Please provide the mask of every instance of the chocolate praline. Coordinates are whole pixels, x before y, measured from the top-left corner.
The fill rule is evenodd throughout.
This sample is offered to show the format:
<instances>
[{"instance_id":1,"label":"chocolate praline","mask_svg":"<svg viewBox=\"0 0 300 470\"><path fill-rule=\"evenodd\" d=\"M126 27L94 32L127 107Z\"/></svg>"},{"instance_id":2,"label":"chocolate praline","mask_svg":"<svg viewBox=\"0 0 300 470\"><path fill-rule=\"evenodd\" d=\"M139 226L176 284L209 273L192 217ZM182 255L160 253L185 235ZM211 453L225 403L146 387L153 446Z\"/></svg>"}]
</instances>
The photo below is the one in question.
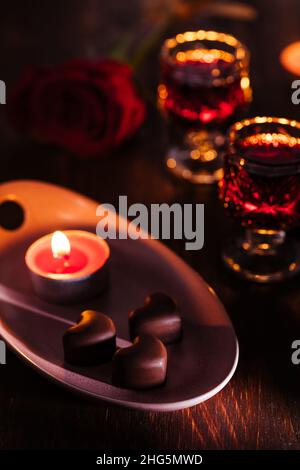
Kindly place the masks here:
<instances>
[{"instance_id":1,"label":"chocolate praline","mask_svg":"<svg viewBox=\"0 0 300 470\"><path fill-rule=\"evenodd\" d=\"M112 381L114 385L125 388L132 389L148 389L162 385L166 381L167 365L167 350L163 343L156 337L148 335L144 335L136 338L132 346L118 350L113 357L113 362Z\"/></svg>"},{"instance_id":2,"label":"chocolate praline","mask_svg":"<svg viewBox=\"0 0 300 470\"><path fill-rule=\"evenodd\" d=\"M74 365L97 365L109 361L112 357L116 350L116 329L112 319L102 313L91 310L87 310L82 312L77 323L67 329L63 336L63 344L65 361Z\"/></svg>"},{"instance_id":3,"label":"chocolate praline","mask_svg":"<svg viewBox=\"0 0 300 470\"><path fill-rule=\"evenodd\" d=\"M129 313L129 323L130 335L132 340L137 336L145 334L149 334L157 337L165 344L169 344L178 341L182 334L182 321L179 309L177 304L171 297L164 293L158 292L150 295L146 298L144 306L137 308Z\"/></svg>"}]
</instances>

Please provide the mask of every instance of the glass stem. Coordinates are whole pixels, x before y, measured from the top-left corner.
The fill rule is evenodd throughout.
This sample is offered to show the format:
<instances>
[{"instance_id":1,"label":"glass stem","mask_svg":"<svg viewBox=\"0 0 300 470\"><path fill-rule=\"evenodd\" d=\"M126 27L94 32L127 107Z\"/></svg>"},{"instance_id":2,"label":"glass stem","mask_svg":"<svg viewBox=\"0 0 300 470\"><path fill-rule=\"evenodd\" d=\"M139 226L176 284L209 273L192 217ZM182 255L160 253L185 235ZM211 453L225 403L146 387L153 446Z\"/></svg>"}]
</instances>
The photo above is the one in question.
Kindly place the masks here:
<instances>
[{"instance_id":1,"label":"glass stem","mask_svg":"<svg viewBox=\"0 0 300 470\"><path fill-rule=\"evenodd\" d=\"M285 240L286 235L285 231L263 230L253 230L247 229L246 232L245 241L243 244L243 248L247 251L252 254L267 255L273 254L277 251L278 246L283 244Z\"/></svg>"}]
</instances>

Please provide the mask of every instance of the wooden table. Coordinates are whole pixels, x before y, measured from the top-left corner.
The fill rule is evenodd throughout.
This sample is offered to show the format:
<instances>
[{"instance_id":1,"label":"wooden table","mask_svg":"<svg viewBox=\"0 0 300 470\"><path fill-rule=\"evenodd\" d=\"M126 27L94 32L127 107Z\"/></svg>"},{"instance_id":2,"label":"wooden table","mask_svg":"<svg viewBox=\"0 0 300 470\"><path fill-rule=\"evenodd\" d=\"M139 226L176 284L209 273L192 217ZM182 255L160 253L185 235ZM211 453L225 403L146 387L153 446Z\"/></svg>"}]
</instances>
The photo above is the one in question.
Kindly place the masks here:
<instances>
[{"instance_id":1,"label":"wooden table","mask_svg":"<svg viewBox=\"0 0 300 470\"><path fill-rule=\"evenodd\" d=\"M103 159L92 161L78 161L61 151L16 139L6 127L2 105L0 132L1 165L0 180L33 178L56 183L76 190L100 201L116 203L120 194L127 194L129 202L201 202L205 204L205 248L198 252L185 252L181 242L169 242L170 246L200 273L216 291L224 303L236 329L240 344L240 360L236 374L228 386L214 398L205 403L186 410L169 413L139 412L100 403L92 403L66 392L40 376L12 354L8 354L7 365L0 368L0 448L60 448L201 449L300 449L300 368L291 364L291 342L300 337L300 302L299 279L275 286L260 286L235 280L222 266L219 257L222 242L235 228L225 216L217 199L216 188L190 186L174 180L165 173L162 164L165 147L163 126L155 107L150 105L147 122L135 140ZM11 0L1 4L0 35L1 78L9 85L20 73L22 66L28 63L54 62L83 54L91 56L109 50L118 38L127 31L144 32L147 2L135 0L105 2L89 0L35 1L18 2ZM291 77L279 65L278 54L284 45L300 37L300 5L298 0L262 0L250 2L260 11L258 18L251 22L220 18L197 18L190 22L179 21L172 27L175 32L187 27L212 26L235 34L248 44L252 53L252 80L255 97L251 112L284 115L299 118L300 109L291 104ZM140 72L140 79L150 92L154 93L157 76L157 49L148 58Z\"/></svg>"}]
</instances>

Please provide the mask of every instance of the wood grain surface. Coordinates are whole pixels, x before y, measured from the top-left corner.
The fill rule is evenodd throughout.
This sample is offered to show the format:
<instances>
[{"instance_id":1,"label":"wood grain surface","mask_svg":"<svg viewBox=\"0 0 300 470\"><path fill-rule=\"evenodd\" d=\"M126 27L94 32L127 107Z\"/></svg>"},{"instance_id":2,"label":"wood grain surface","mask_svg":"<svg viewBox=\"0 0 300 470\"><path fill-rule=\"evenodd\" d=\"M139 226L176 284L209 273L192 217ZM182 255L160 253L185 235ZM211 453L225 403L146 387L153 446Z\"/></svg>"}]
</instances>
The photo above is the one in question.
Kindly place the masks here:
<instances>
[{"instance_id":1,"label":"wood grain surface","mask_svg":"<svg viewBox=\"0 0 300 470\"><path fill-rule=\"evenodd\" d=\"M222 267L220 260L221 247L228 234L238 230L225 216L214 187L192 187L172 179L164 170L162 162L166 146L164 126L154 105L149 102L147 121L135 139L105 158L92 161L78 161L63 151L17 139L7 127L5 120L5 106L1 106L0 127L0 181L22 178L34 178L61 184L102 202L117 203L118 195L127 194L129 203L178 202L205 203L205 248L198 252L186 252L182 241L167 243L210 283L224 303L236 329L240 344L240 361L236 374L228 386L214 398L203 404L183 411L168 413L147 413L86 401L63 390L41 377L12 354L8 354L7 365L0 368L0 448L40 448L219 449L300 449L300 368L291 364L291 342L300 337L300 301L299 278L276 286L258 286L237 280ZM105 2L100 0L20 1L1 2L0 29L0 78L10 85L19 75L23 66L29 63L50 63L82 55L93 57L105 54L129 31L134 32L137 39L147 31L151 22L150 1L134 0ZM300 37L300 4L298 0L262 0L250 2L258 11L257 19L251 21L195 15L193 20L178 20L166 34L194 27L214 27L238 35L250 48L252 55L251 75L255 97L250 114L265 113L300 118L300 109L291 104L291 76L281 68L277 57L283 46ZM139 73L139 80L150 96L154 95L158 68L156 48L143 64Z\"/></svg>"}]
</instances>

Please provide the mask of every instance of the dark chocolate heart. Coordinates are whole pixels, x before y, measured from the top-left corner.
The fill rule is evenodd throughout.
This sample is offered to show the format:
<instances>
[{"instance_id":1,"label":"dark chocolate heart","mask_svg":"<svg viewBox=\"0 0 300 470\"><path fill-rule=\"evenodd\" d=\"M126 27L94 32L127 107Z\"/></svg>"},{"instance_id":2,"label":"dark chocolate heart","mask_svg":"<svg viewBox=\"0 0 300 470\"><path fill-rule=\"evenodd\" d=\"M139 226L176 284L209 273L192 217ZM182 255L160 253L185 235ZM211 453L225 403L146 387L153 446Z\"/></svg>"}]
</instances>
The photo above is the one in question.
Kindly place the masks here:
<instances>
[{"instance_id":1,"label":"dark chocolate heart","mask_svg":"<svg viewBox=\"0 0 300 470\"><path fill-rule=\"evenodd\" d=\"M102 313L91 310L87 310L81 313L78 323L68 328L63 336L63 345L65 358L66 362L76 365L95 365L109 361L112 357L116 350L116 329L112 319Z\"/></svg>"},{"instance_id":2,"label":"dark chocolate heart","mask_svg":"<svg viewBox=\"0 0 300 470\"><path fill-rule=\"evenodd\" d=\"M167 366L167 351L163 343L156 337L148 335L144 335L136 338L132 346L118 350L113 357L113 364L112 381L114 385L130 389L146 389L155 387L163 384L166 378Z\"/></svg>"},{"instance_id":3,"label":"dark chocolate heart","mask_svg":"<svg viewBox=\"0 0 300 470\"><path fill-rule=\"evenodd\" d=\"M167 345L176 341L181 337L182 331L182 322L179 309L175 301L169 296L163 293L158 292L148 296L145 300L145 305L130 312L129 317L129 323L130 335L132 340L137 336L144 334L149 334L155 336Z\"/></svg>"}]
</instances>

